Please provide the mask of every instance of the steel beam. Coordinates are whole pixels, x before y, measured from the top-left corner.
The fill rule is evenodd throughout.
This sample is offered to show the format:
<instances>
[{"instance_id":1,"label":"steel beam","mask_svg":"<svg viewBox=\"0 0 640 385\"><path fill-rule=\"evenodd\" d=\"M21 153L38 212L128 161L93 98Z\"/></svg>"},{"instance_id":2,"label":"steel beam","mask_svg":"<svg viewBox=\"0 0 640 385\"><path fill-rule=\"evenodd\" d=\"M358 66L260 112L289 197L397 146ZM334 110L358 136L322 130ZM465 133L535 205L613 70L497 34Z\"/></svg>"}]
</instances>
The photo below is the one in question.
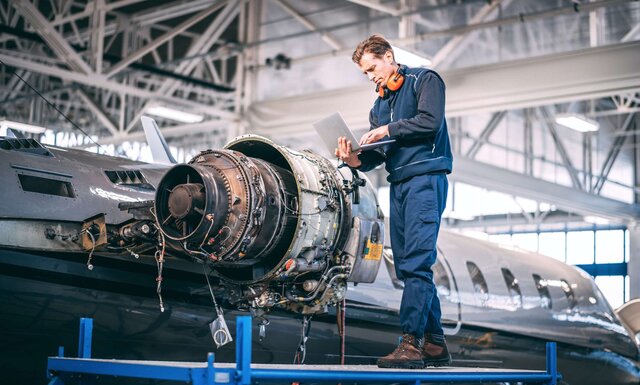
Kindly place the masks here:
<instances>
[{"instance_id":1,"label":"steel beam","mask_svg":"<svg viewBox=\"0 0 640 385\"><path fill-rule=\"evenodd\" d=\"M468 150L467 155L470 159L474 159L481 148L488 140L498 125L506 115L507 111L500 111L493 114L486 126L480 134L477 139Z\"/></svg>"},{"instance_id":2,"label":"steel beam","mask_svg":"<svg viewBox=\"0 0 640 385\"><path fill-rule=\"evenodd\" d=\"M238 2L227 2L225 7L219 13L216 18L206 29L198 40L193 41L184 57L196 57L209 50L232 21L247 0L242 0ZM166 79L158 89L156 93L160 95L172 95L180 84L174 79ZM181 75L187 75L201 62L198 60L185 60L175 69L174 73ZM135 126L137 121L147 108L150 103L145 103L137 113L134 119L129 124L125 130L128 134Z\"/></svg>"},{"instance_id":3,"label":"steel beam","mask_svg":"<svg viewBox=\"0 0 640 385\"><path fill-rule=\"evenodd\" d=\"M552 203L560 209L565 211L577 213L583 215L593 215L618 221L628 222L640 221L640 205L626 203L543 180L464 157L458 156L455 160L454 171L448 178L453 181L457 181L493 190L542 202Z\"/></svg>"},{"instance_id":4,"label":"steel beam","mask_svg":"<svg viewBox=\"0 0 640 385\"><path fill-rule=\"evenodd\" d=\"M14 7L24 18L27 22L33 26L41 37L46 41L48 45L56 54L59 58L64 60L68 64L71 69L86 74L90 74L94 72L91 68L70 45L64 38L44 16L40 12L30 1L17 1L13 3Z\"/></svg>"},{"instance_id":5,"label":"steel beam","mask_svg":"<svg viewBox=\"0 0 640 385\"><path fill-rule=\"evenodd\" d=\"M283 0L273 0L273 1L302 24L308 29L312 31L317 31L318 29L316 25L312 23L309 19L305 17L296 10L290 5ZM324 41L334 49L338 50L342 49L342 45L338 42L336 38L328 32L319 32L322 39Z\"/></svg>"},{"instance_id":6,"label":"steel beam","mask_svg":"<svg viewBox=\"0 0 640 385\"><path fill-rule=\"evenodd\" d=\"M240 9L244 4L246 0L241 0L237 1L228 1L225 7L219 13L211 24L207 28L199 39L193 42L184 56L189 57L200 55L208 51L218 40L224 31L238 14ZM201 62L198 60L184 61L176 68L174 72L181 75L188 75ZM169 79L161 87L159 92L164 94L171 95L176 89L178 85L176 81Z\"/></svg>"},{"instance_id":7,"label":"steel beam","mask_svg":"<svg viewBox=\"0 0 640 385\"><path fill-rule=\"evenodd\" d=\"M105 0L94 0L92 4L94 4L94 11L92 15L91 22L92 31L90 48L92 52L92 61L94 65L96 73L101 74L103 66L104 44L104 30L106 14L105 5Z\"/></svg>"},{"instance_id":8,"label":"steel beam","mask_svg":"<svg viewBox=\"0 0 640 385\"><path fill-rule=\"evenodd\" d=\"M546 105L640 91L640 41L620 44L476 67L442 72L447 86L446 116L450 117L466 115L478 112L488 112ZM351 128L368 128L368 114L375 98L369 83L359 86L307 94L252 104L249 116L257 132L274 136L305 133L314 134L310 124L336 111L341 111Z\"/></svg>"},{"instance_id":9,"label":"steel beam","mask_svg":"<svg viewBox=\"0 0 640 385\"><path fill-rule=\"evenodd\" d=\"M600 193L617 158L628 136L624 135L616 136L609 150L604 162L599 176L595 184L593 189L596 194ZM635 126L631 124L634 121L635 113L630 113L623 124L623 125L619 131L625 133L632 130Z\"/></svg>"},{"instance_id":10,"label":"steel beam","mask_svg":"<svg viewBox=\"0 0 640 385\"><path fill-rule=\"evenodd\" d=\"M195 24L201 21L220 8L221 4L216 4L202 11L183 22L171 30L165 33L151 42L150 42L112 66L109 70L107 77L112 77L130 64L141 58L148 53L154 50L171 39L172 39Z\"/></svg>"},{"instance_id":11,"label":"steel beam","mask_svg":"<svg viewBox=\"0 0 640 385\"><path fill-rule=\"evenodd\" d=\"M437 68L442 65L446 65L447 63L451 63L462 53L464 48L470 43L470 39L471 33L465 33L452 38L442 47L438 51L433 57L432 62L432 67ZM480 9L474 16L469 19L469 24L475 24L481 22L492 15L498 7L508 6L511 0L497 0L489 2Z\"/></svg>"},{"instance_id":12,"label":"steel beam","mask_svg":"<svg viewBox=\"0 0 640 385\"><path fill-rule=\"evenodd\" d=\"M106 113L97 104L86 92L81 89L77 89L76 92L79 97L88 108L95 116L113 135L117 135L119 133L116 125Z\"/></svg>"},{"instance_id":13,"label":"steel beam","mask_svg":"<svg viewBox=\"0 0 640 385\"><path fill-rule=\"evenodd\" d=\"M235 120L236 115L230 112L225 111L196 102L185 99L177 98L160 94L155 91L146 90L96 77L69 71L55 67L50 66L15 58L11 56L0 54L0 60L10 65L32 71L91 86L116 92L139 97L159 100L176 105L189 107L194 110L203 112L224 119Z\"/></svg>"},{"instance_id":14,"label":"steel beam","mask_svg":"<svg viewBox=\"0 0 640 385\"><path fill-rule=\"evenodd\" d=\"M621 42L625 42L633 40L640 32L640 23L638 23L621 39Z\"/></svg>"},{"instance_id":15,"label":"steel beam","mask_svg":"<svg viewBox=\"0 0 640 385\"><path fill-rule=\"evenodd\" d=\"M368 8L384 13L394 16L399 16L402 14L402 10L385 5L374 1L368 0L348 0L348 1L362 6Z\"/></svg>"},{"instance_id":16,"label":"steel beam","mask_svg":"<svg viewBox=\"0 0 640 385\"><path fill-rule=\"evenodd\" d=\"M210 133L216 130L222 131L236 123L230 121L220 119L222 120L210 120L198 123L188 124L166 127L162 127L161 131L164 138L179 137L201 133ZM145 133L141 130L129 133L122 133L109 137L99 138L98 142L102 145L115 144L119 144L125 141L146 141ZM94 146L94 144L85 144L87 145L77 146L85 148ZM134 122L134 126L140 124L140 119L136 119Z\"/></svg>"},{"instance_id":17,"label":"steel beam","mask_svg":"<svg viewBox=\"0 0 640 385\"><path fill-rule=\"evenodd\" d=\"M533 222L521 213L498 214L478 216L470 220L463 220L443 217L443 221L449 226L458 229L479 229L481 228L495 231L496 228L529 226L545 228L550 225L557 224L573 224L575 228L580 224L584 225L583 217L560 210L555 211L546 211L538 217L534 217Z\"/></svg>"},{"instance_id":18,"label":"steel beam","mask_svg":"<svg viewBox=\"0 0 640 385\"><path fill-rule=\"evenodd\" d=\"M528 14L521 13L495 20L470 24L458 27L454 27L446 31L427 32L402 39L393 40L398 44L415 44L430 39L437 38L449 35L454 35L467 33L473 30L480 29L492 28L539 19L546 19L558 16L575 14L575 8L572 6L565 6L554 8ZM593 11L604 7L617 5L631 2L631 0L603 0L587 3L580 4L580 11L583 12Z\"/></svg>"},{"instance_id":19,"label":"steel beam","mask_svg":"<svg viewBox=\"0 0 640 385\"><path fill-rule=\"evenodd\" d=\"M584 189L578 175L577 169L574 167L570 157L564 146L561 139L556 130L555 125L555 121L549 112L546 107L540 107L539 110L543 118L542 120L545 124L551 136L556 148L562 159L564 165L570 176L573 186L578 189Z\"/></svg>"},{"instance_id":20,"label":"steel beam","mask_svg":"<svg viewBox=\"0 0 640 385\"><path fill-rule=\"evenodd\" d=\"M63 17L56 16L51 22L52 26L57 26L71 22L91 16L93 14L95 7L95 2L87 2L85 9L83 11L74 13ZM110 11L126 6L141 2L146 0L123 0L119 1L111 2L109 4L105 4L104 11Z\"/></svg>"},{"instance_id":21,"label":"steel beam","mask_svg":"<svg viewBox=\"0 0 640 385\"><path fill-rule=\"evenodd\" d=\"M25 83L21 81L15 74L3 88L6 88L3 91L5 94L1 104L5 103L15 97L25 85ZM31 76L31 72L23 71L25 70L18 70L16 73L26 81L28 81Z\"/></svg>"}]
</instances>

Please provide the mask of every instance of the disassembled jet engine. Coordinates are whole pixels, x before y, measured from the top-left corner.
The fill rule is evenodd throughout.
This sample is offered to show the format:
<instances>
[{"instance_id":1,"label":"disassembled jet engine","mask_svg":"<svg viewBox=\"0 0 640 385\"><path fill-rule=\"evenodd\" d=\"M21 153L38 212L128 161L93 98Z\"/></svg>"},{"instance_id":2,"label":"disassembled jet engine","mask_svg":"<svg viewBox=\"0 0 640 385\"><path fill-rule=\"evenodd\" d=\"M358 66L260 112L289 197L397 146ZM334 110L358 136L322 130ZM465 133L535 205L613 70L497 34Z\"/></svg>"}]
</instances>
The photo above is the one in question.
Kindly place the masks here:
<instances>
[{"instance_id":1,"label":"disassembled jet engine","mask_svg":"<svg viewBox=\"0 0 640 385\"><path fill-rule=\"evenodd\" d=\"M236 138L223 149L202 151L187 164L176 165L166 173L157 187L155 206L157 225L169 243L177 244L188 257L209 265L227 291L229 300L237 306L262 312L276 306L304 314L322 313L327 305L336 303L344 298L347 282L374 282L381 259L384 233L383 216L377 204L374 190L354 173L337 169L331 162L309 150L297 152L255 135Z\"/></svg>"}]
</instances>

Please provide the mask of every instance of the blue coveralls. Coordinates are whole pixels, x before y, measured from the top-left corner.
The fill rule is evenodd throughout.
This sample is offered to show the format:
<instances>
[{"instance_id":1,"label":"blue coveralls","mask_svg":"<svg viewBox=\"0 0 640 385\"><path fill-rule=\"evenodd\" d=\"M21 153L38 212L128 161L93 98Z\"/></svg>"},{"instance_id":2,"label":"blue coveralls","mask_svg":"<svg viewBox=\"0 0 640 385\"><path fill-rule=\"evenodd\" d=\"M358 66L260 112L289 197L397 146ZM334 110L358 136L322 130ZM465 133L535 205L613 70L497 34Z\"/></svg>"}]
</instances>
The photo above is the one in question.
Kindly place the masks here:
<instances>
[{"instance_id":1,"label":"blue coveralls","mask_svg":"<svg viewBox=\"0 0 640 385\"><path fill-rule=\"evenodd\" d=\"M445 89L444 83L437 73L429 69L402 67L405 80L401 88L385 99L378 97L370 113L371 129L388 124L390 137L396 139L396 143L386 146L383 150L362 152L359 157L362 163L358 170L369 171L384 161L390 184L390 232L396 272L404 284L400 313L402 332L411 334L420 339L427 332L436 343L444 340L441 322L441 310L431 268L437 259L436 244L442 214L445 208L448 186L446 174L452 171L452 158L446 122L444 117Z\"/></svg>"}]
</instances>

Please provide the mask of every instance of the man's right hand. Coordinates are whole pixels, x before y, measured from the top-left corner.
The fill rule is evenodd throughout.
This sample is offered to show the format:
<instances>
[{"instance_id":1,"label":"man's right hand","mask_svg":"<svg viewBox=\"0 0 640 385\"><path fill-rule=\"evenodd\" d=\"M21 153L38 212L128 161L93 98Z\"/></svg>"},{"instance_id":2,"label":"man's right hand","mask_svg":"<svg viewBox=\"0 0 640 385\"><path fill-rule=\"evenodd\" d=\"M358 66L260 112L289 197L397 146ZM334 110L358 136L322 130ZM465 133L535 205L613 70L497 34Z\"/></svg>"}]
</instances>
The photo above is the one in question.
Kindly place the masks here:
<instances>
[{"instance_id":1,"label":"man's right hand","mask_svg":"<svg viewBox=\"0 0 640 385\"><path fill-rule=\"evenodd\" d=\"M358 157L361 151L353 152L351 142L344 137L340 137L338 140L338 147L335 151L335 155L349 166L355 168L359 167L362 164Z\"/></svg>"}]
</instances>

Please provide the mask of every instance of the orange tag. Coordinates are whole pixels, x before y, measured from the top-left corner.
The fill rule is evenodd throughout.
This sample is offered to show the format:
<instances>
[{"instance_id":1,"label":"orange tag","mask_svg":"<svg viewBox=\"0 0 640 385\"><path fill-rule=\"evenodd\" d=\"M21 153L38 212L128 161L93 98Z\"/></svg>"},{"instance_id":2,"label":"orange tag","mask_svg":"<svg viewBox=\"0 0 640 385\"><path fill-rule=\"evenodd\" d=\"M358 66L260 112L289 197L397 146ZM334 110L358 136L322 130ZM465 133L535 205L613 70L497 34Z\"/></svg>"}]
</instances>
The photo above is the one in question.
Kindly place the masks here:
<instances>
[{"instance_id":1,"label":"orange tag","mask_svg":"<svg viewBox=\"0 0 640 385\"><path fill-rule=\"evenodd\" d=\"M383 248L383 244L373 243L369 240L367 240L367 243L363 257L366 260L380 260L382 255Z\"/></svg>"}]
</instances>

